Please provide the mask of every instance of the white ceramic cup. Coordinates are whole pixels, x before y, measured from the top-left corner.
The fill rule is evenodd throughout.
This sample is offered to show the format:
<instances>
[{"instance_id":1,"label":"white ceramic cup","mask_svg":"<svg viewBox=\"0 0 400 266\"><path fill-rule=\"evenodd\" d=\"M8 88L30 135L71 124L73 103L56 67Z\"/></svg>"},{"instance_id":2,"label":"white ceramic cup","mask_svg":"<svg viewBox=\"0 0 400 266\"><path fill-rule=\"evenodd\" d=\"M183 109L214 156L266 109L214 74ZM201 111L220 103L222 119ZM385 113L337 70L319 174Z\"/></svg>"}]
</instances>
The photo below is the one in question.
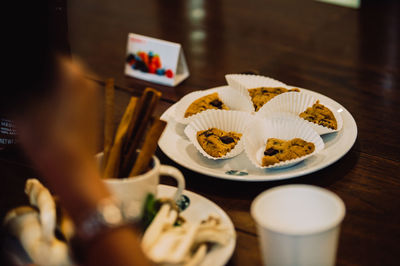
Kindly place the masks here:
<instances>
[{"instance_id":1,"label":"white ceramic cup","mask_svg":"<svg viewBox=\"0 0 400 266\"><path fill-rule=\"evenodd\" d=\"M261 251L263 258L264 265L298 265L311 266L315 265L322 266L335 264L336 254L340 225L345 215L345 206L342 200L335 194L325 189L319 187L308 185L284 185L267 190L256 197L251 206L251 214L257 225Z\"/></svg>"},{"instance_id":2,"label":"white ceramic cup","mask_svg":"<svg viewBox=\"0 0 400 266\"><path fill-rule=\"evenodd\" d=\"M177 202L185 188L185 180L183 175L177 168L166 165L162 165L156 156L153 156L151 169L145 173L137 176L124 178L116 178L104 179L104 181L115 197L121 201L123 213L127 218L134 220L140 218L141 213L148 193L157 196L157 187L159 183L159 176L162 175L169 176L175 179L177 183L177 188L172 199ZM98 165L101 166L103 157L103 153L98 153L96 157Z\"/></svg>"}]
</instances>

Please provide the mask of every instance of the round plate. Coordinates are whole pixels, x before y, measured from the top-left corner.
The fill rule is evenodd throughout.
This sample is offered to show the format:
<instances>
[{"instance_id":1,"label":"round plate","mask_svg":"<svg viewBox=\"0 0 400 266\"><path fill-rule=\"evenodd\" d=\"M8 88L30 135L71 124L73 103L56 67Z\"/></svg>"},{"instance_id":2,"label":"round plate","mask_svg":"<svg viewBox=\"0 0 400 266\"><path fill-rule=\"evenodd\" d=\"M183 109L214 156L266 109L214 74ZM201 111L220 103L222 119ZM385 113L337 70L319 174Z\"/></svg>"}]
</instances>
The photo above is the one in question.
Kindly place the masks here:
<instances>
[{"instance_id":1,"label":"round plate","mask_svg":"<svg viewBox=\"0 0 400 266\"><path fill-rule=\"evenodd\" d=\"M191 222L199 222L206 219L210 213L218 214L221 218L221 222L228 226L233 236L227 245L223 246L214 245L207 252L206 256L200 264L200 266L206 266L210 265L221 266L226 264L232 255L234 251L236 243L236 235L233 224L231 220L227 214L217 205L211 201L193 192L188 191L184 190L182 194L186 196L190 199L190 204L187 209L186 209L179 214L183 216L186 221ZM176 192L176 187L172 186L162 185L158 186L157 197L170 197Z\"/></svg>"},{"instance_id":2,"label":"round plate","mask_svg":"<svg viewBox=\"0 0 400 266\"><path fill-rule=\"evenodd\" d=\"M308 158L295 166L283 169L259 169L252 165L244 152L233 158L222 160L212 160L208 159L199 153L184 134L185 125L176 122L173 117L176 104L173 105L162 114L161 118L169 123L168 124L158 143L162 151L171 159L177 163L193 171L206 175L218 178L240 181L271 181L292 178L312 173L324 168L335 162L347 153L353 145L357 136L357 126L353 117L345 108L335 101L321 94L308 90L300 88L300 90L308 93L324 102L341 113L343 121L343 128L338 132L328 134L321 136L325 144L325 148L317 154ZM213 88L209 90L214 90L217 88ZM222 88L227 86L217 87Z\"/></svg>"}]
</instances>

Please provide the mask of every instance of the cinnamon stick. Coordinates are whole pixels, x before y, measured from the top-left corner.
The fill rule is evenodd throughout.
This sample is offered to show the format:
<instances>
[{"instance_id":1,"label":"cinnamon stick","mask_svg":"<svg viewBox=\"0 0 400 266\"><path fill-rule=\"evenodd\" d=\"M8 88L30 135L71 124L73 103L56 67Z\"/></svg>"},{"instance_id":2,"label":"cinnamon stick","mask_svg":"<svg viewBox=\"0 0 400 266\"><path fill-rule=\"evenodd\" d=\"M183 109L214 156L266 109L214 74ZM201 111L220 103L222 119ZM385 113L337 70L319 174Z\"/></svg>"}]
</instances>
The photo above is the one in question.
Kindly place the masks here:
<instances>
[{"instance_id":1,"label":"cinnamon stick","mask_svg":"<svg viewBox=\"0 0 400 266\"><path fill-rule=\"evenodd\" d=\"M151 88L146 88L143 94L135 111L135 113L128 130L126 142L124 149L124 157L122 163L122 167L120 173L120 177L125 177L129 175L129 172L136 159L136 152L142 139L152 115L158 102L161 97L161 92Z\"/></svg>"},{"instance_id":2,"label":"cinnamon stick","mask_svg":"<svg viewBox=\"0 0 400 266\"><path fill-rule=\"evenodd\" d=\"M113 143L114 135L114 126L113 122L114 112L114 80L115 79L111 78L106 80L105 91L105 108L104 131L104 146L103 165L103 169L107 163L110 151Z\"/></svg>"},{"instance_id":3,"label":"cinnamon stick","mask_svg":"<svg viewBox=\"0 0 400 266\"><path fill-rule=\"evenodd\" d=\"M107 160L103 175L104 178L114 178L118 177L119 170L121 159L121 154L124 142L127 135L128 128L134 114L135 108L137 101L137 97L131 97L130 101L126 109L119 125L115 136L114 143L111 148L108 160Z\"/></svg>"},{"instance_id":4,"label":"cinnamon stick","mask_svg":"<svg viewBox=\"0 0 400 266\"><path fill-rule=\"evenodd\" d=\"M130 178L131 177L144 173L148 168L153 155L157 147L157 144L160 137L167 124L168 123L158 118L156 118L148 134L147 134L142 147L138 156L129 174Z\"/></svg>"}]
</instances>

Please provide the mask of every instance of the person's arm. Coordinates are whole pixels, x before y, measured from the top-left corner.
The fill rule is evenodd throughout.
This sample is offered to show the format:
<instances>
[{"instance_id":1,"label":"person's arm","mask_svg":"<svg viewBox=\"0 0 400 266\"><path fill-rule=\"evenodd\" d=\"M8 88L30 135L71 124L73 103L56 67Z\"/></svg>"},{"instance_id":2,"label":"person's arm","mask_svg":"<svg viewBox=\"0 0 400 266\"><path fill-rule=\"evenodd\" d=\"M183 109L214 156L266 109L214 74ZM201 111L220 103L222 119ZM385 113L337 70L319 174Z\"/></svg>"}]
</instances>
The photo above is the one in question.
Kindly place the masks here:
<instances>
[{"instance_id":1,"label":"person's arm","mask_svg":"<svg viewBox=\"0 0 400 266\"><path fill-rule=\"evenodd\" d=\"M15 118L21 145L53 193L58 195L61 203L69 213L78 228L87 216L97 210L99 202L111 196L107 188L101 178L94 159L97 131L97 116L98 108L96 87L83 77L81 68L67 60L61 60L61 68L60 75L52 94L23 115ZM146 265L150 264L141 250L138 236L133 229L126 227L117 227L95 237L95 241L91 241L87 249L87 265Z\"/></svg>"}]
</instances>

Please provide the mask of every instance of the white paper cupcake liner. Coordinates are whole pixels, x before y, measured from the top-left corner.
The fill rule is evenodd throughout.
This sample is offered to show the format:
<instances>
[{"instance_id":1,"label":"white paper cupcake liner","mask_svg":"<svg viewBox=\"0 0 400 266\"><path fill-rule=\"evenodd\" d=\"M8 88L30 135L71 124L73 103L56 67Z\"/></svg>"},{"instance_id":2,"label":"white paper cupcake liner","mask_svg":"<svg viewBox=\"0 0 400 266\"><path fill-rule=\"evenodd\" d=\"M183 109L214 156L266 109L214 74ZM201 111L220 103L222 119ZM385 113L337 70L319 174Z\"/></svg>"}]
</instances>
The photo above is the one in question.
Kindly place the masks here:
<instances>
[{"instance_id":1,"label":"white paper cupcake liner","mask_svg":"<svg viewBox=\"0 0 400 266\"><path fill-rule=\"evenodd\" d=\"M247 106L249 106L254 113L253 103L250 95L248 91L250 89L262 87L282 87L288 89L292 89L296 87L289 86L282 82L268 77L258 75L236 74L228 74L224 76L229 86L237 90L241 96L245 98L247 102Z\"/></svg>"},{"instance_id":2,"label":"white paper cupcake liner","mask_svg":"<svg viewBox=\"0 0 400 266\"><path fill-rule=\"evenodd\" d=\"M265 118L255 117L248 125L244 135L245 152L252 164L258 168L283 168L291 166L298 163L319 152L324 148L324 142L317 132L311 127L304 120L289 114L280 114L276 113L269 118ZM273 165L266 166L262 166L262 156L263 158L267 140L270 138L276 138L286 140L290 140L294 138L300 138L306 141L314 143L315 147L314 152L305 156L277 163Z\"/></svg>"},{"instance_id":3,"label":"white paper cupcake liner","mask_svg":"<svg viewBox=\"0 0 400 266\"><path fill-rule=\"evenodd\" d=\"M187 124L191 122L199 113L186 118L185 119L184 115L187 109L194 101L204 96L217 92L219 97L226 106L231 110L235 110L247 112L251 112L253 107L248 107L246 99L240 96L237 91L227 86L223 86L219 87L201 91L197 91L190 93L186 95L177 103L174 114L174 119L178 122L183 124Z\"/></svg>"},{"instance_id":4,"label":"white paper cupcake liner","mask_svg":"<svg viewBox=\"0 0 400 266\"><path fill-rule=\"evenodd\" d=\"M304 112L307 108L312 106L318 99L304 92L288 92L277 96L272 99L259 109L256 116L265 118L269 116L274 113L289 113L295 116L299 116L300 113ZM340 131L343 125L343 120L341 114L336 109L332 107L320 100L320 104L324 105L326 107L331 110L337 122L337 128L336 130L328 128L306 120L301 118L311 126L321 135L338 131Z\"/></svg>"},{"instance_id":5,"label":"white paper cupcake liner","mask_svg":"<svg viewBox=\"0 0 400 266\"><path fill-rule=\"evenodd\" d=\"M194 118L192 122L186 126L184 132L191 142L197 149L201 154L210 159L214 160L231 158L238 155L243 151L244 147L243 142L244 132L246 128L248 123L252 120L253 116L248 113L240 111L216 110L206 110L201 113ZM241 138L233 149L225 155L221 157L214 157L205 152L198 142L197 137L197 132L200 131L209 129L211 128L216 128L228 132L234 132L243 134Z\"/></svg>"}]
</instances>

